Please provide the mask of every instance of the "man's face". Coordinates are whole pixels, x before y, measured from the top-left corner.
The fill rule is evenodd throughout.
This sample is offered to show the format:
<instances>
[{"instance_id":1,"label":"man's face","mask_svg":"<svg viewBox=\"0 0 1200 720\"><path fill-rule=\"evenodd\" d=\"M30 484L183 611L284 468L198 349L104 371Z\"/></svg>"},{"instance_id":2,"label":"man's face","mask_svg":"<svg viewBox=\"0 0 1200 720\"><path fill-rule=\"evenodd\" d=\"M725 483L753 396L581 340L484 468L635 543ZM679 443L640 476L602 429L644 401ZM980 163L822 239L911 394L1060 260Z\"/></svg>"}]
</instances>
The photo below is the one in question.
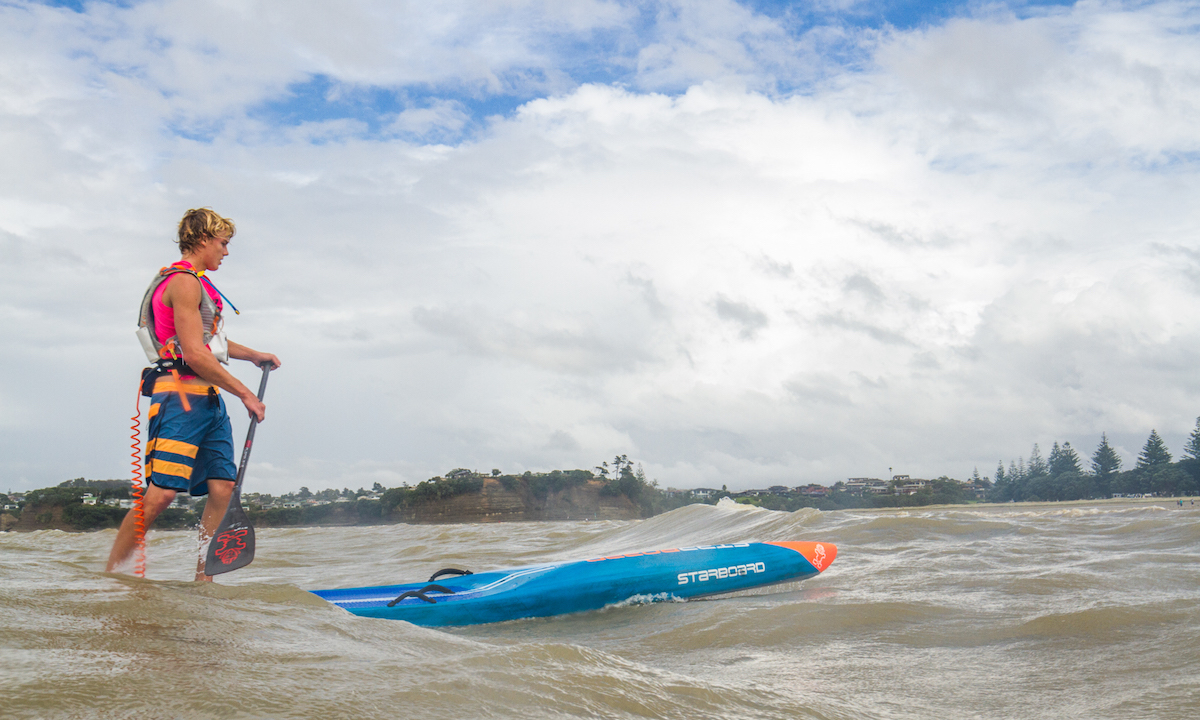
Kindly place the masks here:
<instances>
[{"instance_id":1,"label":"man's face","mask_svg":"<svg viewBox=\"0 0 1200 720\"><path fill-rule=\"evenodd\" d=\"M228 245L231 238L216 236L209 236L200 246L197 255L201 262L203 270L214 271L218 269L224 257L229 254Z\"/></svg>"}]
</instances>

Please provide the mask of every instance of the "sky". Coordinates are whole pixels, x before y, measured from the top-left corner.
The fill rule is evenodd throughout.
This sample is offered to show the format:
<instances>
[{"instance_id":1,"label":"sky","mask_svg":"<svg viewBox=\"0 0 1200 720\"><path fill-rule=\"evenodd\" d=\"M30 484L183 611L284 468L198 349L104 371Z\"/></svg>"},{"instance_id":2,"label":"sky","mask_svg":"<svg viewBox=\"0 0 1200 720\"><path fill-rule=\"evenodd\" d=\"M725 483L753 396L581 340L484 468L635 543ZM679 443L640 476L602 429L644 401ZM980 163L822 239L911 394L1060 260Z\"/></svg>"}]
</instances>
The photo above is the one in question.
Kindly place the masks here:
<instances>
[{"instance_id":1,"label":"sky","mask_svg":"<svg viewBox=\"0 0 1200 720\"><path fill-rule=\"evenodd\" d=\"M964 478L1066 441L1087 458L1105 433L1129 468L1153 428L1177 456L1200 415L1200 6L1190 2L638 1L341 2L218 0L0 2L0 492L43 487L72 478L129 478L130 428L144 356L134 336L136 308L156 269L178 259L174 228L187 208L211 207L239 228L214 282L242 312L225 323L232 340L279 355L247 474L247 492L412 484L458 467L510 473L586 468L625 453L663 487L752 488L903 474ZM244 440L246 413L233 400L235 446ZM234 374L256 388L259 370L235 362Z\"/></svg>"}]
</instances>

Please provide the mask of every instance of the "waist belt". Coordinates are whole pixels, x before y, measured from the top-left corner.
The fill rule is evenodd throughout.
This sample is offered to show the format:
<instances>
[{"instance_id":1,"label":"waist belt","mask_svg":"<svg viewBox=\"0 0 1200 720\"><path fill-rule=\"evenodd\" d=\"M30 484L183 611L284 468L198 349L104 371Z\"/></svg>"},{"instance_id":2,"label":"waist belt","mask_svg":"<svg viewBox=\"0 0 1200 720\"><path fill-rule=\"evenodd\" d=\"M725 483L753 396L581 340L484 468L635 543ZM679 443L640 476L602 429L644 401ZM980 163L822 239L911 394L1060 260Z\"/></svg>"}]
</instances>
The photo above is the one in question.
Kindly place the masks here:
<instances>
[{"instance_id":1,"label":"waist belt","mask_svg":"<svg viewBox=\"0 0 1200 720\"><path fill-rule=\"evenodd\" d=\"M172 377L158 378L153 385L153 393L172 392L182 392L190 394L207 395L216 395L219 391L216 386L209 384L177 383Z\"/></svg>"},{"instance_id":2,"label":"waist belt","mask_svg":"<svg viewBox=\"0 0 1200 720\"><path fill-rule=\"evenodd\" d=\"M174 370L183 375L199 375L181 358L177 359L165 358L157 361L150 366L147 370L158 375L166 374Z\"/></svg>"},{"instance_id":3,"label":"waist belt","mask_svg":"<svg viewBox=\"0 0 1200 720\"><path fill-rule=\"evenodd\" d=\"M171 374L172 370L180 375L186 375L199 376L196 372L181 359L161 359L142 371L142 395L149 398L156 392L163 392L180 390ZM210 384L190 384L178 383L182 388L182 392L189 393L215 395L218 389Z\"/></svg>"}]
</instances>

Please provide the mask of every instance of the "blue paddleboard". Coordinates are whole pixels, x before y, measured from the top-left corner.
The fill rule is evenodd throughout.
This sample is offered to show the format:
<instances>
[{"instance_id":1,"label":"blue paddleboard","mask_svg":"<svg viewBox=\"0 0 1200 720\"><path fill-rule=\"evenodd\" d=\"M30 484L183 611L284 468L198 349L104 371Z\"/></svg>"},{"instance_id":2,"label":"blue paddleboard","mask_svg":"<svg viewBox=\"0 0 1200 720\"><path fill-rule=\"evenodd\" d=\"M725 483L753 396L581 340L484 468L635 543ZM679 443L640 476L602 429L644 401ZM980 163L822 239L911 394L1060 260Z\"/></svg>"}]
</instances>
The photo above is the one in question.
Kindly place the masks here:
<instances>
[{"instance_id":1,"label":"blue paddleboard","mask_svg":"<svg viewBox=\"0 0 1200 720\"><path fill-rule=\"evenodd\" d=\"M470 625L588 611L631 600L652 601L700 597L807 579L826 569L838 555L834 544L814 542L756 542L658 550L476 573L447 568L434 574L428 582L345 589L318 590L313 593L358 616L402 620L422 626Z\"/></svg>"}]
</instances>

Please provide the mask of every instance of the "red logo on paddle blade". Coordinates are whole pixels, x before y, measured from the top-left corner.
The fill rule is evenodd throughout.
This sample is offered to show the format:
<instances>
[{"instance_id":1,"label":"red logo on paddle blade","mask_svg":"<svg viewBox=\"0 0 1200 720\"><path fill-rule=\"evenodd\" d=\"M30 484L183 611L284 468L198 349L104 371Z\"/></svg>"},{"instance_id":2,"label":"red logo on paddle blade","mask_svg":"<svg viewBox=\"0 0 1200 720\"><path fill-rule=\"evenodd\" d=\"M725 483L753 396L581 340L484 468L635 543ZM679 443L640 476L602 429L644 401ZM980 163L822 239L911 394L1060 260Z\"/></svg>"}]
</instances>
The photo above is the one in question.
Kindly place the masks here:
<instances>
[{"instance_id":1,"label":"red logo on paddle blade","mask_svg":"<svg viewBox=\"0 0 1200 720\"><path fill-rule=\"evenodd\" d=\"M245 528L223 532L213 539L218 545L214 555L225 565L233 563L247 546L243 539L249 530Z\"/></svg>"}]
</instances>

